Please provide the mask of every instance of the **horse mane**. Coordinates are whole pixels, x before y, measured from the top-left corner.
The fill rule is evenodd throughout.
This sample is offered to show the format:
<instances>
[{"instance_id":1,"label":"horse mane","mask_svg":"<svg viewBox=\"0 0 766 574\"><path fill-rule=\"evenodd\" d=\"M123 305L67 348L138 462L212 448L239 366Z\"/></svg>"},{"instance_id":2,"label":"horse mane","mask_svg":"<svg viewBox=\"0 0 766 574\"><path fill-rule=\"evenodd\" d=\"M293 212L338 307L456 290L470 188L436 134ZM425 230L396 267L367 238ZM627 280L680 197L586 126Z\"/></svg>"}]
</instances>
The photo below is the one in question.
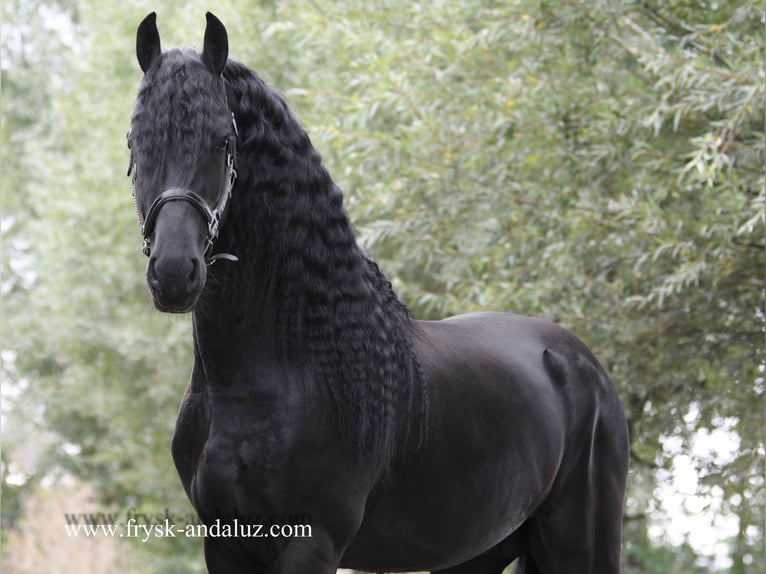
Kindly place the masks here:
<instances>
[{"instance_id":1,"label":"horse mane","mask_svg":"<svg viewBox=\"0 0 766 574\"><path fill-rule=\"evenodd\" d=\"M425 436L427 403L424 379L411 339L413 327L408 311L375 261L358 246L356 234L343 207L342 194L323 165L321 157L282 97L265 84L254 71L230 59L223 73L239 129L237 166L238 177L218 248L236 253L240 259L236 266L250 266L254 282L270 277L272 301L276 302L279 350L285 360L308 362L321 387L334 401L343 433L358 454L386 465L404 439L420 445ZM246 287L250 280L236 282Z\"/></svg>"}]
</instances>

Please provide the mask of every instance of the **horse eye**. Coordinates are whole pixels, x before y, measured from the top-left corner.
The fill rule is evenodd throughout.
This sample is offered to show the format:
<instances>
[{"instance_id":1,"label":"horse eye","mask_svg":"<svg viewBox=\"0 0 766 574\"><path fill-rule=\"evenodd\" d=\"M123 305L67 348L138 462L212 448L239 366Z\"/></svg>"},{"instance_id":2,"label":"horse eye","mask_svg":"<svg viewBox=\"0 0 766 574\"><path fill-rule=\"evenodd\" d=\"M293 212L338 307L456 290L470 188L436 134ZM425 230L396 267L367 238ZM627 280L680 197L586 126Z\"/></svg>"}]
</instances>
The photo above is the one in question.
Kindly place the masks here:
<instances>
[{"instance_id":1,"label":"horse eye","mask_svg":"<svg viewBox=\"0 0 766 574\"><path fill-rule=\"evenodd\" d=\"M226 150L228 146L228 141L229 143L228 137L223 137L220 141L217 147L217 151L222 152Z\"/></svg>"}]
</instances>

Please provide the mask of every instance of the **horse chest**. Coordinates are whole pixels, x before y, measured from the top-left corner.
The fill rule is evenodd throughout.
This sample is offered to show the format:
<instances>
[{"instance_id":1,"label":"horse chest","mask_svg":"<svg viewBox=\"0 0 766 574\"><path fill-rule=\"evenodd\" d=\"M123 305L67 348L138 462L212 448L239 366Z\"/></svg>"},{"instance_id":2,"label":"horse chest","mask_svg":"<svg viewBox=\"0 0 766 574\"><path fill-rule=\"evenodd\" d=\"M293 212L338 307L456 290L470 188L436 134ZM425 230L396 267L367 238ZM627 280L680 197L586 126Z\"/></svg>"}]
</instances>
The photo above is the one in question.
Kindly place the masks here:
<instances>
[{"instance_id":1,"label":"horse chest","mask_svg":"<svg viewBox=\"0 0 766 574\"><path fill-rule=\"evenodd\" d=\"M201 515L220 512L232 515L244 513L251 515L305 511L291 507L295 501L304 498L304 491L314 489L308 476L317 475L310 461L316 460L316 452L321 452L334 442L333 435L317 416L311 403L283 394L266 394L230 395L211 392L206 398L206 421L198 421L208 428L194 473L193 500Z\"/></svg>"},{"instance_id":2,"label":"horse chest","mask_svg":"<svg viewBox=\"0 0 766 574\"><path fill-rule=\"evenodd\" d=\"M240 480L257 473L276 470L299 436L300 427L290 416L292 409L276 400L260 400L247 397L218 397L209 400L210 424L204 452L207 465L222 465L231 468L235 477Z\"/></svg>"}]
</instances>

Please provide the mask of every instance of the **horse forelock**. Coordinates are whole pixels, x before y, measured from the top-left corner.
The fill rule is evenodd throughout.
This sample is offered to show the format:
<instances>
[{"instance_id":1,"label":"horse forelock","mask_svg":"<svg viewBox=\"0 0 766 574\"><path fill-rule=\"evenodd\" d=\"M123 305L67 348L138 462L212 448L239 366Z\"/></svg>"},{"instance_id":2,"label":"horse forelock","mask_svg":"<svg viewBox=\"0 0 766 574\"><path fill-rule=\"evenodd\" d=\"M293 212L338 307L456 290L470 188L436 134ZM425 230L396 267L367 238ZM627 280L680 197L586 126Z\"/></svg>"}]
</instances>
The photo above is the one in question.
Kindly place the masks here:
<instances>
[{"instance_id":1,"label":"horse forelock","mask_svg":"<svg viewBox=\"0 0 766 574\"><path fill-rule=\"evenodd\" d=\"M248 278L228 283L230 288L244 289L268 275L273 284L271 291L278 319L279 341L285 360L309 361L323 388L336 403L341 425L350 441L364 454L387 462L403 440L422 441L427 403L423 378L411 339L412 327L408 312L375 262L358 246L356 234L343 207L342 194L331 178L306 133L281 96L269 88L251 69L230 60L223 74L234 96L240 136L237 146L239 175L221 238L221 248L240 255L240 273L247 275L247 264L259 266ZM227 299L241 301L242 294L229 293Z\"/></svg>"}]
</instances>

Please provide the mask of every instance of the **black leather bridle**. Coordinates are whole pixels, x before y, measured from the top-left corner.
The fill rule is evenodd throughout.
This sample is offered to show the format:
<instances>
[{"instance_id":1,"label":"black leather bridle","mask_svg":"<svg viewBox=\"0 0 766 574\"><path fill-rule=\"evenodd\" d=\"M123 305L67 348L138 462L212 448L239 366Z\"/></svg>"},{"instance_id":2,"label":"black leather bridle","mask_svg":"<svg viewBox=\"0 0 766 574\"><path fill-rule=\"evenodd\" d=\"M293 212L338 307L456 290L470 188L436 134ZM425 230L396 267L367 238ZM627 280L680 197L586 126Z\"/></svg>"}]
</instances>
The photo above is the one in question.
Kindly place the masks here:
<instances>
[{"instance_id":1,"label":"black leather bridle","mask_svg":"<svg viewBox=\"0 0 766 574\"><path fill-rule=\"evenodd\" d=\"M148 257L151 253L151 239L160 210L167 203L174 201L185 201L193 205L202 216L207 224L207 234L204 255L206 264L210 265L219 259L226 259L232 261L238 261L237 257L231 254L225 253L212 254L214 243L218 236L221 218L231 197L232 190L237 176L235 163L236 155L236 136L238 135L236 121L232 112L233 137L228 137L226 141L226 172L224 184L220 191L215 205L211 208L204 199L189 189L183 188L170 188L161 193L152 203L145 216L141 210L136 194L137 166L132 148L128 176L132 176L132 191L136 212L143 237L143 244L142 251ZM127 135L129 149L131 146L131 131Z\"/></svg>"}]
</instances>

